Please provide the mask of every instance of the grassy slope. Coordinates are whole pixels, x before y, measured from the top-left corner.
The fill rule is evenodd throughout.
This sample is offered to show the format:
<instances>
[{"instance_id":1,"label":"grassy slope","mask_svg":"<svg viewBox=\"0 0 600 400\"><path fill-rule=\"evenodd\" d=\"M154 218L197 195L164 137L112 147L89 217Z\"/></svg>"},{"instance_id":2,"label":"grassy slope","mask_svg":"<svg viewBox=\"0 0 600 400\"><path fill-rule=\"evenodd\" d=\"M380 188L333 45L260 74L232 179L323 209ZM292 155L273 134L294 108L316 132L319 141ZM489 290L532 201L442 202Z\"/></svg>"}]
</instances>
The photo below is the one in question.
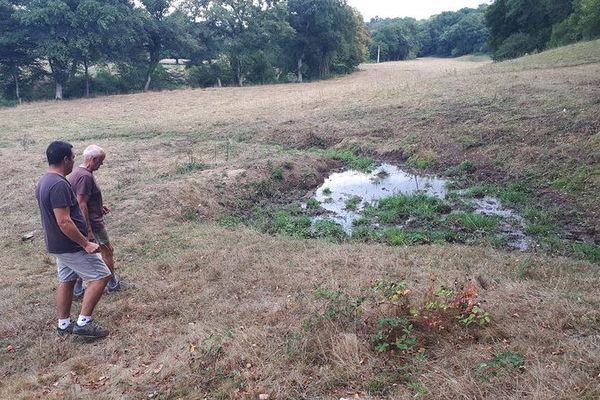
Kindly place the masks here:
<instances>
[{"instance_id":1,"label":"grassy slope","mask_svg":"<svg viewBox=\"0 0 600 400\"><path fill-rule=\"evenodd\" d=\"M310 186L328 166L308 148L316 143L411 160L427 158L438 171L466 159L474 161L481 181L510 182L528 177L546 198L581 216L588 236L598 224L598 183L600 42L593 42L500 64L432 59L368 66L352 76L313 84L214 90L189 90L28 105L0 111L0 155L9 163L0 174L5 188L0 194L2 263L6 271L0 279L0 396L72 398L87 394L109 398L145 398L156 391L163 398L254 398L265 392L277 398L322 397L338 398L355 392L409 399L422 387L429 392L426 398L597 398L600 352L596 343L600 325L597 265L565 258L500 252L489 248L448 245L401 248L359 244L347 245L269 237L243 228L222 228L210 222L249 196L243 184L269 179L269 165L292 163L284 178L288 188ZM38 233L34 242L20 243L20 234L40 228L32 188L44 167L43 152L49 140L61 137L73 141L78 151L93 141L109 150L108 162L97 174L113 212L108 223L117 248L118 267L139 289L103 298L96 317L114 331L110 339L92 344L52 337L54 269ZM379 279L406 279L418 298L426 289L431 273L447 286L468 276L487 283L481 293L494 320L492 327L436 337L427 344L427 359L414 361L409 371L390 372L400 360L371 351L367 334L354 325L330 324L313 331L305 329L305 322L322 313L323 304L312 295L315 284L356 295ZM525 356L525 368L482 379L475 368L482 362L508 350ZM178 168L191 162L206 163L208 170ZM554 63L565 52L572 53L566 62Z\"/></svg>"}]
</instances>

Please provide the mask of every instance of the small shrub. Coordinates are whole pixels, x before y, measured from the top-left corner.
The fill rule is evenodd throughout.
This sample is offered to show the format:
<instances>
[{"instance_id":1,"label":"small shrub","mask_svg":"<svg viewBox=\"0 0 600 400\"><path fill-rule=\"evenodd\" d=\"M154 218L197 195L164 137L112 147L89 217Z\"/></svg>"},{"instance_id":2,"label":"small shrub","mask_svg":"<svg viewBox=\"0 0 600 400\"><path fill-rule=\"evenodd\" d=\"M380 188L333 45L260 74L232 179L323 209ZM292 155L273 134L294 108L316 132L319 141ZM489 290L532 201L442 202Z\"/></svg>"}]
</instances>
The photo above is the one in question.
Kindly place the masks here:
<instances>
[{"instance_id":1,"label":"small shrub","mask_svg":"<svg viewBox=\"0 0 600 400\"><path fill-rule=\"evenodd\" d=\"M322 193L326 196L330 196L332 193L331 189L329 188L323 188Z\"/></svg>"},{"instance_id":2,"label":"small shrub","mask_svg":"<svg viewBox=\"0 0 600 400\"><path fill-rule=\"evenodd\" d=\"M381 317L376 321L377 331L372 337L372 342L373 346L377 351L382 352L393 349L403 352L410 352L417 341L417 339L414 333L414 328L407 318L401 317Z\"/></svg>"}]
</instances>

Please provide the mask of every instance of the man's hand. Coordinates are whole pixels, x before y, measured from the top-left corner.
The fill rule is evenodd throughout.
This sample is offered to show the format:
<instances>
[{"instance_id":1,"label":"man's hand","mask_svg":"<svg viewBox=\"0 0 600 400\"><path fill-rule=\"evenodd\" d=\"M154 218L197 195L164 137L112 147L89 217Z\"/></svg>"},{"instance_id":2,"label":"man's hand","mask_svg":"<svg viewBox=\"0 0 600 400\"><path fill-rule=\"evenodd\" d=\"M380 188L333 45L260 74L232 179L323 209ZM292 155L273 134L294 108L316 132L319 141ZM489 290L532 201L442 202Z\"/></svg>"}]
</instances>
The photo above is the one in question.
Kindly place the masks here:
<instances>
[{"instance_id":1,"label":"man's hand","mask_svg":"<svg viewBox=\"0 0 600 400\"><path fill-rule=\"evenodd\" d=\"M109 213L110 211L110 209L106 206L103 205L102 208L103 214L105 215Z\"/></svg>"},{"instance_id":2,"label":"man's hand","mask_svg":"<svg viewBox=\"0 0 600 400\"><path fill-rule=\"evenodd\" d=\"M100 250L99 244L91 242L87 242L87 243L84 249L89 254L98 253Z\"/></svg>"}]
</instances>

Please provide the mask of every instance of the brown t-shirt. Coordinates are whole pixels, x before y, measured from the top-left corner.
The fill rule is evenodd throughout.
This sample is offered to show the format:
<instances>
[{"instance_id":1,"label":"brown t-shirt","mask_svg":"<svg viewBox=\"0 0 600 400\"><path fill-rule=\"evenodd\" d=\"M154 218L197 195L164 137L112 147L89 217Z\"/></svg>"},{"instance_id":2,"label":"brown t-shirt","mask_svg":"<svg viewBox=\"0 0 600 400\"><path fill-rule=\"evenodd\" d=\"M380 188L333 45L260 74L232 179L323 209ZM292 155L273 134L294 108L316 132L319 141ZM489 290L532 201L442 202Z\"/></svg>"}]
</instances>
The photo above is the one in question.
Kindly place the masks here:
<instances>
[{"instance_id":1,"label":"brown t-shirt","mask_svg":"<svg viewBox=\"0 0 600 400\"><path fill-rule=\"evenodd\" d=\"M42 224L44 229L46 246L49 252L55 254L71 253L82 251L83 248L66 236L61 230L54 214L54 209L70 207L70 217L80 232L85 236L87 233L87 225L82 215L74 193L68 181L62 176L58 174L48 172L42 176L36 187L36 196L40 211Z\"/></svg>"},{"instance_id":2,"label":"brown t-shirt","mask_svg":"<svg viewBox=\"0 0 600 400\"><path fill-rule=\"evenodd\" d=\"M78 195L86 195L89 197L88 204L88 213L92 230L98 230L104 228L102 205L103 205L101 192L92 173L84 167L77 167L69 176L69 180L74 192Z\"/></svg>"}]
</instances>

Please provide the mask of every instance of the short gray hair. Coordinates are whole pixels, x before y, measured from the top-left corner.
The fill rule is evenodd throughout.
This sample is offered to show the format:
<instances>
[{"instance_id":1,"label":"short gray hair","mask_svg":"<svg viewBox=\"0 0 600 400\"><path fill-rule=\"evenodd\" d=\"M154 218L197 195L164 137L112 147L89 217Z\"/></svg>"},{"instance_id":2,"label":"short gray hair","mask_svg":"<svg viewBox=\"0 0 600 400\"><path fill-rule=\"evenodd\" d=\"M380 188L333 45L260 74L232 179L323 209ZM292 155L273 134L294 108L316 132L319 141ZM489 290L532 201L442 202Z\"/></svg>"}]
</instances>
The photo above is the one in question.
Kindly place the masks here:
<instances>
[{"instance_id":1,"label":"short gray hair","mask_svg":"<svg viewBox=\"0 0 600 400\"><path fill-rule=\"evenodd\" d=\"M92 144L94 145L89 145L83 152L83 154L84 160L88 160L95 157L99 157L106 154L105 152L100 146Z\"/></svg>"}]
</instances>

